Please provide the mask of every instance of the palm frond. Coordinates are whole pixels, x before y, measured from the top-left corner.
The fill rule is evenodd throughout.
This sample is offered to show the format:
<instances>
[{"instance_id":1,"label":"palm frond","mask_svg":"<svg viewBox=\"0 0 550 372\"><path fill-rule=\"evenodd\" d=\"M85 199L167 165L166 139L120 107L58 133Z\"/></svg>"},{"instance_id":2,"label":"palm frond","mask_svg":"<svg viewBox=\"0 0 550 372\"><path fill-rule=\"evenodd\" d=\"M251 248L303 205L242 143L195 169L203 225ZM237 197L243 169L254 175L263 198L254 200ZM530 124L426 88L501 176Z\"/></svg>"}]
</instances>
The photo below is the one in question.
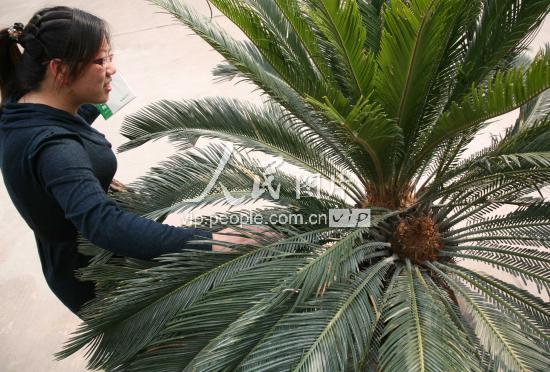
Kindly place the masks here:
<instances>
[{"instance_id":1,"label":"palm frond","mask_svg":"<svg viewBox=\"0 0 550 372\"><path fill-rule=\"evenodd\" d=\"M382 35L380 52L377 57L379 71L376 76L376 86L375 97L382 105L389 118L396 119L404 134L406 147L412 145L419 129L419 121L423 114L420 110L423 106L427 98L427 94L436 79L443 53L446 49L449 40L448 23L453 24L460 5L460 1L440 1L416 0L409 3L402 1L391 1L384 11L384 29ZM388 80L393 82L388 86Z\"/></svg>"},{"instance_id":2,"label":"palm frond","mask_svg":"<svg viewBox=\"0 0 550 372\"><path fill-rule=\"evenodd\" d=\"M315 36L315 30L311 29L311 24L308 22L307 15L302 6L294 1L286 0L275 0L275 2L286 19L288 23L281 31L285 30L288 37L297 37L307 52L305 53L311 58L317 69L320 73L326 76L325 80L328 82L335 82L332 72L323 57L318 41ZM295 33L295 36L291 35Z\"/></svg>"},{"instance_id":3,"label":"palm frond","mask_svg":"<svg viewBox=\"0 0 550 372\"><path fill-rule=\"evenodd\" d=\"M499 155L492 157L487 156L481 157L465 171L458 173L454 179L445 184L443 179L428 186L421 198L429 200L434 200L441 198L447 203L451 200L450 206L456 206L468 204L459 213L484 203L489 207L491 203L498 204L511 203L534 192L541 193L541 189L549 182L547 159L546 153L525 154L517 153L507 155ZM445 208L444 213L449 213L449 208Z\"/></svg>"},{"instance_id":4,"label":"palm frond","mask_svg":"<svg viewBox=\"0 0 550 372\"><path fill-rule=\"evenodd\" d=\"M271 334L263 340L247 358L239 366L241 370L246 370L258 368L262 370L291 370L295 371L326 370L345 370L358 365L366 341L372 331L369 326L377 317L376 308L371 302L380 297L384 275L394 258L390 257L375 264L367 270L358 275L347 285L335 285L320 298L309 302L295 312L287 314L277 325ZM285 357L273 359L275 355ZM348 353L352 355L351 359L347 358Z\"/></svg>"},{"instance_id":5,"label":"palm frond","mask_svg":"<svg viewBox=\"0 0 550 372\"><path fill-rule=\"evenodd\" d=\"M283 255L274 261L266 261L247 271L243 271L207 293L200 301L176 315L159 334L151 344L150 350L144 350L126 363L130 370L153 368L157 370L186 370L217 371L234 367L245 354L288 309L283 300L276 303L266 301L276 295L270 293L283 279L297 271L307 260L307 254ZM286 293L292 295L291 291Z\"/></svg>"},{"instance_id":6,"label":"palm frond","mask_svg":"<svg viewBox=\"0 0 550 372\"><path fill-rule=\"evenodd\" d=\"M460 104L453 103L448 113L442 116L432 130L416 160L417 165L432 153L432 151L444 141L467 131L475 131L490 119L510 111L524 104L550 87L550 73L548 68L550 53L545 53L532 63L528 70L518 69L512 69L495 75L494 79L489 82L487 86L474 88L464 98Z\"/></svg>"},{"instance_id":7,"label":"palm frond","mask_svg":"<svg viewBox=\"0 0 550 372\"><path fill-rule=\"evenodd\" d=\"M326 247L319 247L319 255L312 260L305 266L301 270L292 282L288 284L290 288L299 289L299 294L297 300L298 305L313 294L320 295L335 282L340 282L350 274L346 272L342 273L340 262L346 261L346 256L350 256L354 248L362 243L362 235L366 233L367 229L360 228L345 234L342 238L333 245Z\"/></svg>"},{"instance_id":8,"label":"palm frond","mask_svg":"<svg viewBox=\"0 0 550 372\"><path fill-rule=\"evenodd\" d=\"M327 86L331 86L335 81L323 57L313 31L301 7L297 3L286 0L279 0L275 1L256 1L247 3L262 22L262 26L265 30L266 36L270 36L269 42L276 44L281 50L281 56L287 61L290 66L296 66L297 69L309 69L309 74L313 74L312 78ZM236 23L241 27L250 27L249 22ZM228 11L228 8L222 10ZM261 50L265 49L259 46Z\"/></svg>"},{"instance_id":9,"label":"palm frond","mask_svg":"<svg viewBox=\"0 0 550 372\"><path fill-rule=\"evenodd\" d=\"M268 246L242 254L222 254L199 252L164 255L162 259L167 263L158 267L136 272L134 278L122 282L107 296L90 305L84 314L86 321L57 357L65 357L88 344L90 350L89 368L102 368L115 366L130 358L149 343L178 312L189 307L210 290L239 273L254 267L259 263L274 257L297 249L296 243L287 245ZM113 352L105 353L105 349Z\"/></svg>"},{"instance_id":10,"label":"palm frond","mask_svg":"<svg viewBox=\"0 0 550 372\"><path fill-rule=\"evenodd\" d=\"M286 304L296 290L291 284L295 276L299 275L300 271L296 271L293 275L289 276L279 287L275 292L266 298L259 301L249 310L243 314L220 334L214 338L196 355L188 369L213 370L219 370L220 366L226 366L230 368L234 368L233 364L245 356L244 352L248 352L259 340L263 340L266 333L270 334L273 325L278 319L277 315L269 316L269 315ZM240 348L236 350L233 346L237 340Z\"/></svg>"},{"instance_id":11,"label":"palm frond","mask_svg":"<svg viewBox=\"0 0 550 372\"><path fill-rule=\"evenodd\" d=\"M550 111L550 89L541 94L532 101L527 104L525 109L520 112L521 117L518 118L519 124L528 127L530 127L541 121L549 121L548 114Z\"/></svg>"},{"instance_id":12,"label":"palm frond","mask_svg":"<svg viewBox=\"0 0 550 372\"><path fill-rule=\"evenodd\" d=\"M357 3L363 20L363 24L366 31L366 38L364 47L376 55L379 52L382 26L382 11L385 0L358 0Z\"/></svg>"},{"instance_id":13,"label":"palm frond","mask_svg":"<svg viewBox=\"0 0 550 372\"><path fill-rule=\"evenodd\" d=\"M335 107L331 106L329 102L323 103L310 99L311 103L323 111L333 122L337 123L348 132L350 136L365 153L364 170L370 181L376 184L382 185L392 176L396 161L400 156L399 150L403 142L402 130L395 121L389 119L384 113L379 105L374 103L370 102L369 97L359 99L346 116L341 115ZM390 156L382 156L389 151Z\"/></svg>"},{"instance_id":14,"label":"palm frond","mask_svg":"<svg viewBox=\"0 0 550 372\"><path fill-rule=\"evenodd\" d=\"M506 254L498 253L493 251L487 254L476 252L478 254L471 254L445 251L440 253L443 256L448 256L458 258L463 258L486 263L496 268L510 273L524 280L529 280L537 284L539 291L544 288L549 295L550 293L550 275L548 269L543 266L541 267L533 262L537 263L541 260L533 261L536 256L529 256L529 259L524 259L513 254Z\"/></svg>"},{"instance_id":15,"label":"palm frond","mask_svg":"<svg viewBox=\"0 0 550 372\"><path fill-rule=\"evenodd\" d=\"M123 145L125 150L143 142L153 135L159 137L166 136L178 144L192 145L201 137L216 138L230 142L248 151L255 150L283 159L287 163L297 166L308 172L321 175L326 180L333 181L353 198L358 198L360 194L354 183L342 183L343 174L350 172L339 158L334 159L327 150L328 144L300 121L287 119L288 114L277 105L269 105L263 108L231 99L217 98L208 98L194 101L162 101L152 104L125 118L120 132L131 141Z\"/></svg>"},{"instance_id":16,"label":"palm frond","mask_svg":"<svg viewBox=\"0 0 550 372\"><path fill-rule=\"evenodd\" d=\"M395 268L392 273L385 278L387 283L384 288L384 292L376 303L377 310L377 316L374 324L373 325L373 331L365 347L361 360L361 366L368 369L378 368L379 364L379 352L385 325L385 320L382 316L386 311L387 306L391 305L389 301L394 290L396 283L400 280L401 274L404 269L404 264L396 260L394 263Z\"/></svg>"},{"instance_id":17,"label":"palm frond","mask_svg":"<svg viewBox=\"0 0 550 372\"><path fill-rule=\"evenodd\" d=\"M540 0L525 0L521 1L509 0L488 0L483 2L480 15L470 32L470 36L466 46L467 53L460 74L457 78L457 83L453 100L458 100L466 93L472 84L477 85L495 71L508 69L514 61L526 48L535 33L550 10L548 3ZM498 28L498 32L493 31Z\"/></svg>"},{"instance_id":18,"label":"palm frond","mask_svg":"<svg viewBox=\"0 0 550 372\"><path fill-rule=\"evenodd\" d=\"M460 365L467 370L478 370L477 361L462 347L465 336L453 322L436 292L428 285L418 267L412 265L407 261L406 272L399 279L390 296L388 307L383 315L386 323L383 336L383 342L380 348L380 367L385 370L448 370Z\"/></svg>"},{"instance_id":19,"label":"palm frond","mask_svg":"<svg viewBox=\"0 0 550 372\"><path fill-rule=\"evenodd\" d=\"M489 351L496 362L496 368L501 368L505 370L512 370L525 371L545 369L550 361L547 352L539 347L534 341L525 335L524 331L505 314L496 308L483 297L452 278L446 273L450 270L446 265L439 263L426 263L429 267L441 277L452 289L456 295L463 299L464 306L475 322L476 331L480 336L483 346Z\"/></svg>"},{"instance_id":20,"label":"palm frond","mask_svg":"<svg viewBox=\"0 0 550 372\"><path fill-rule=\"evenodd\" d=\"M363 48L366 41L366 34L356 0L321 0L307 2L311 7L310 16L326 39L328 44L324 48L332 48L334 52L346 73L346 81L352 98L351 103L355 102L361 97L370 95L372 87L371 85L375 74L375 62L372 53L365 52Z\"/></svg>"},{"instance_id":21,"label":"palm frond","mask_svg":"<svg viewBox=\"0 0 550 372\"><path fill-rule=\"evenodd\" d=\"M267 167L256 159L250 159L244 154L234 154L228 151L228 147L212 144L205 148L177 154L153 168L144 176L131 185L136 192L132 197L132 202L138 205L134 211L151 218L157 218L174 213L190 212L206 206L227 207L228 214L243 206L259 211L266 209L273 212L277 209L295 213L300 213L306 217L312 214L327 214L330 208L346 208L350 206L348 201L339 196L335 190L325 190L321 188L304 193L297 189L302 181L300 175L295 173L291 174L278 167ZM326 223L329 221L319 221L319 223Z\"/></svg>"},{"instance_id":22,"label":"palm frond","mask_svg":"<svg viewBox=\"0 0 550 372\"><path fill-rule=\"evenodd\" d=\"M313 80L313 78L323 78L321 74L311 73L311 60L306 56L301 64L296 59L297 54L295 49L286 53L284 48L289 45L289 39L283 40L279 39L282 43L272 42L277 39L278 29L274 27L274 17L264 18L256 11L261 5L239 0L232 0L226 1L212 0L213 4L229 18L235 25L239 27L279 75L283 78L285 82L303 95L308 95L316 97L328 96L334 104L340 106L345 104L345 99L340 91L336 90L334 86L329 84L322 80ZM282 15L278 7L270 6L270 11L278 16ZM286 18L281 17L282 24L287 24ZM260 8L265 11L266 6ZM303 46L295 43L299 47ZM304 79L304 74L308 77Z\"/></svg>"},{"instance_id":23,"label":"palm frond","mask_svg":"<svg viewBox=\"0 0 550 372\"><path fill-rule=\"evenodd\" d=\"M314 113L310 105L306 104L304 97L300 95L307 91L309 96L322 100L324 96L331 97L330 102L337 107L344 105L344 100L335 93L331 95L322 91L314 93L311 87L296 91L270 64L255 45L246 41L237 41L221 30L215 23L204 17L199 15L187 6L178 1L170 0L154 0L155 3L161 6L189 27L206 41L228 61L236 68L231 70L231 77L238 70L245 78L250 80L270 96L273 101L277 102L287 109L291 115L302 121L328 145L326 150L331 152L331 156L339 158L339 163L352 170L355 175L361 179L362 183L367 184L360 169L361 157L354 154L352 141L341 142L346 139L339 129ZM333 135L340 132L338 136Z\"/></svg>"},{"instance_id":24,"label":"palm frond","mask_svg":"<svg viewBox=\"0 0 550 372\"><path fill-rule=\"evenodd\" d=\"M537 299L523 293L518 289L513 290L511 285L504 286L499 284L497 280L485 275L474 272L456 265L448 265L454 274L461 278L473 288L483 295L496 306L520 323L522 328L533 335L536 340L540 339L541 342L547 346L550 341L550 336L548 326L550 325L549 318L550 312L547 305L545 306L540 299ZM535 307L530 306L530 303L534 303Z\"/></svg>"}]
</instances>

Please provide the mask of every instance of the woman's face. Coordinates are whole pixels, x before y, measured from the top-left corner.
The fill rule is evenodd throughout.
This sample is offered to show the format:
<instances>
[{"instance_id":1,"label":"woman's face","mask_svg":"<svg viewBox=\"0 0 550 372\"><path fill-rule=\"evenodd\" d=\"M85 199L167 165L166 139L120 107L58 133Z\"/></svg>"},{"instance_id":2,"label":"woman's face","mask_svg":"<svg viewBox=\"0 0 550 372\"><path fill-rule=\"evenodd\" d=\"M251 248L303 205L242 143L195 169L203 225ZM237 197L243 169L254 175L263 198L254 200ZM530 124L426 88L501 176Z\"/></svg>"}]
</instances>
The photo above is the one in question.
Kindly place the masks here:
<instances>
[{"instance_id":1,"label":"woman's face","mask_svg":"<svg viewBox=\"0 0 550 372\"><path fill-rule=\"evenodd\" d=\"M110 92L112 88L110 83L114 74L116 73L116 68L113 62L110 46L105 39L100 49L97 53L93 61L88 64L83 70L81 74L70 84L69 89L72 98L79 103L104 103L108 100Z\"/></svg>"}]
</instances>

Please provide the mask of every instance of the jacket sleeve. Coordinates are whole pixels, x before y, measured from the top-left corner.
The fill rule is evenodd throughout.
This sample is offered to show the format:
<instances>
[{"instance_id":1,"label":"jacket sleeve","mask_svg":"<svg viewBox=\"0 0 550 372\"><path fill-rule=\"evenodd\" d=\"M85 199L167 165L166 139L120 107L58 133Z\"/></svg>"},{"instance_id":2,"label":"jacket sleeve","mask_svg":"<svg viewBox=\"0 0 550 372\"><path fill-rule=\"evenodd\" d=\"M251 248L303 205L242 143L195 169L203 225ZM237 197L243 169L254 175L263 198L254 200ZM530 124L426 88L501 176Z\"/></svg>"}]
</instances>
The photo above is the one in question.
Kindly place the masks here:
<instances>
[{"instance_id":1,"label":"jacket sleeve","mask_svg":"<svg viewBox=\"0 0 550 372\"><path fill-rule=\"evenodd\" d=\"M45 189L57 202L64 212L66 218L71 221L79 232L95 245L119 255L143 259L150 259L165 253L176 252L186 249L211 250L211 244L191 244L189 240L212 239L211 233L200 229L179 228L159 223L120 209L116 203L107 196L93 172L90 160L84 147L74 136L64 135L54 135L46 141L35 151L34 162L37 177Z\"/></svg>"},{"instance_id":2,"label":"jacket sleeve","mask_svg":"<svg viewBox=\"0 0 550 372\"><path fill-rule=\"evenodd\" d=\"M94 105L90 104L84 104L82 105L81 105L78 111L78 115L82 117L88 124L92 125L92 124L98 116L99 116L100 112Z\"/></svg>"}]
</instances>

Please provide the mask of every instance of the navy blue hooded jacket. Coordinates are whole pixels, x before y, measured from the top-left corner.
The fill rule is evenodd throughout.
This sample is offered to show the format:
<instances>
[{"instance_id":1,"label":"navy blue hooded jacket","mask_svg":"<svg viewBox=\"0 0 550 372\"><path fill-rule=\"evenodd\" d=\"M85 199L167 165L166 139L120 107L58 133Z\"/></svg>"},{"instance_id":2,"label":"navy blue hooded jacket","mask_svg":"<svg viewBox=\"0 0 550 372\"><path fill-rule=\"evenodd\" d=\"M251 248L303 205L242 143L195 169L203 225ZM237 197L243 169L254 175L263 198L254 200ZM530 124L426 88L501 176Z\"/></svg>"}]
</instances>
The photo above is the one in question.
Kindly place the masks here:
<instances>
[{"instance_id":1,"label":"navy blue hooded jacket","mask_svg":"<svg viewBox=\"0 0 550 372\"><path fill-rule=\"evenodd\" d=\"M192 244L187 241L211 237L211 233L196 229L184 229L161 224L121 209L106 193L117 168L116 157L104 135L90 126L99 113L93 105L83 105L76 116L61 110L40 104L24 104L8 101L0 110L0 165L4 182L13 203L30 228L34 231L44 274L51 289L66 306L76 313L83 304L94 296L93 283L76 280L74 271L88 264L88 258L77 251L77 231L95 245L120 255L149 260L164 253L179 251L184 248L210 250L212 246L201 244Z\"/></svg>"}]
</instances>

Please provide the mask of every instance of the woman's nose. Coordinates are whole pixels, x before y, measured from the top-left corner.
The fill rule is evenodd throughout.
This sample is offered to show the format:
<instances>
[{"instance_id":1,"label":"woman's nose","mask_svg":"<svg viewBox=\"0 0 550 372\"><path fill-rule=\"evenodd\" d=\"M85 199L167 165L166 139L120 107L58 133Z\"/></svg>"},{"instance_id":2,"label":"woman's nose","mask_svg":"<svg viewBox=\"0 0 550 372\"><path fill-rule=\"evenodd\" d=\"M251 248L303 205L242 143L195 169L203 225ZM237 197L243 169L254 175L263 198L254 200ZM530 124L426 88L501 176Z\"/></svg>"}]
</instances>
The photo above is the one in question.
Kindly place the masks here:
<instances>
[{"instance_id":1,"label":"woman's nose","mask_svg":"<svg viewBox=\"0 0 550 372\"><path fill-rule=\"evenodd\" d=\"M108 75L113 75L115 74L117 70L115 65L113 61L112 61L107 64L107 68L106 71Z\"/></svg>"}]
</instances>

